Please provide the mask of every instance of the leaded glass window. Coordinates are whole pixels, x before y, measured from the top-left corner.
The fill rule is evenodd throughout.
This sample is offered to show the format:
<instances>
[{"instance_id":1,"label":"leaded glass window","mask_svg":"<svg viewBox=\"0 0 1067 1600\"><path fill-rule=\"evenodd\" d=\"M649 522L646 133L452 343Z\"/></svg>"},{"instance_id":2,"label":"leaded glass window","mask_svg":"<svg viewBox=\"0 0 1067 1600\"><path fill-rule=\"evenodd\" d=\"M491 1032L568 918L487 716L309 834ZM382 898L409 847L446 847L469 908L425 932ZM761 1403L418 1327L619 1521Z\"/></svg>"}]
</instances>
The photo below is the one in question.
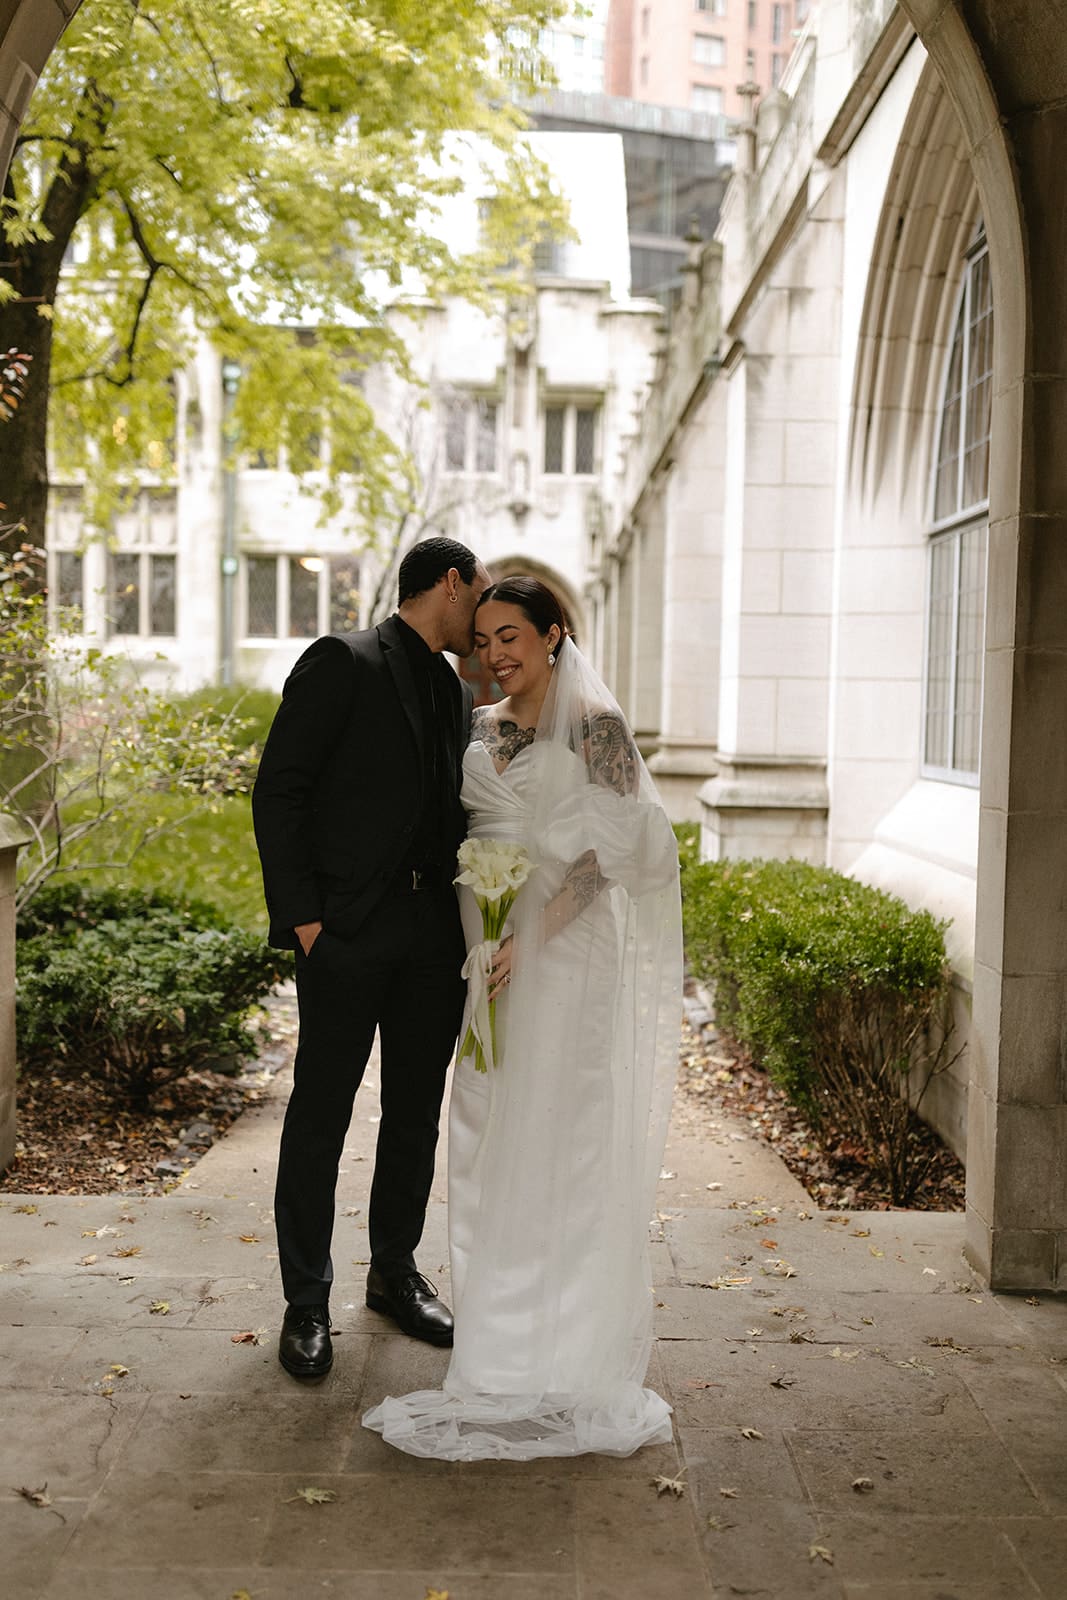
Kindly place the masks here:
<instances>
[{"instance_id":1,"label":"leaded glass window","mask_svg":"<svg viewBox=\"0 0 1067 1600\"><path fill-rule=\"evenodd\" d=\"M561 474L564 470L563 451L566 408L562 406L550 406L545 408L544 421L544 473L549 474Z\"/></svg>"},{"instance_id":2,"label":"leaded glass window","mask_svg":"<svg viewBox=\"0 0 1067 1600\"><path fill-rule=\"evenodd\" d=\"M329 561L329 619L328 624L330 632L351 632L360 627L360 589L361 573L359 561L335 557Z\"/></svg>"},{"instance_id":3,"label":"leaded glass window","mask_svg":"<svg viewBox=\"0 0 1067 1600\"><path fill-rule=\"evenodd\" d=\"M574 470L576 474L592 474L595 470L595 457L597 412L595 408L577 407L575 415L575 459Z\"/></svg>"},{"instance_id":4,"label":"leaded glass window","mask_svg":"<svg viewBox=\"0 0 1067 1600\"><path fill-rule=\"evenodd\" d=\"M988 533L987 516L992 370L992 304L988 257L981 235L969 258L946 369L938 429L933 491L934 532L930 544L923 756L926 774L954 781L976 782L979 768Z\"/></svg>"},{"instance_id":5,"label":"leaded glass window","mask_svg":"<svg viewBox=\"0 0 1067 1600\"><path fill-rule=\"evenodd\" d=\"M278 567L277 556L247 556L246 563L247 636L272 638L278 635L277 605L278 601Z\"/></svg>"},{"instance_id":6,"label":"leaded glass window","mask_svg":"<svg viewBox=\"0 0 1067 1600\"><path fill-rule=\"evenodd\" d=\"M151 554L149 558L149 633L153 635L165 635L172 636L176 634L176 557L172 555Z\"/></svg>"},{"instance_id":7,"label":"leaded glass window","mask_svg":"<svg viewBox=\"0 0 1067 1600\"><path fill-rule=\"evenodd\" d=\"M309 556L289 558L289 603L288 636L314 638L319 632L318 617L319 575L325 564L322 558Z\"/></svg>"},{"instance_id":8,"label":"leaded glass window","mask_svg":"<svg viewBox=\"0 0 1067 1600\"><path fill-rule=\"evenodd\" d=\"M55 580L55 602L60 608L81 610L84 602L84 558L79 552L61 551L56 557Z\"/></svg>"},{"instance_id":9,"label":"leaded glass window","mask_svg":"<svg viewBox=\"0 0 1067 1600\"><path fill-rule=\"evenodd\" d=\"M110 632L115 635L137 635L140 631L140 594L141 590L140 559L139 554L115 553L109 557L109 612Z\"/></svg>"}]
</instances>

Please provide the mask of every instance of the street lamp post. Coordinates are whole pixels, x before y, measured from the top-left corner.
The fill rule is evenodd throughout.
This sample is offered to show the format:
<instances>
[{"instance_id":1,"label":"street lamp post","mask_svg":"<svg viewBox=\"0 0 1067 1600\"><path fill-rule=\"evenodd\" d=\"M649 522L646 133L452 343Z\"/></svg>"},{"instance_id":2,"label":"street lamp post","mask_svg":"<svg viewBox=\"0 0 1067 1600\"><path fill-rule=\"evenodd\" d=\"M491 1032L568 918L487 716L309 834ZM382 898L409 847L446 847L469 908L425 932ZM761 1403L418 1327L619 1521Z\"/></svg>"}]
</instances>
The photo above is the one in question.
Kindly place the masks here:
<instances>
[{"instance_id":1,"label":"street lamp post","mask_svg":"<svg viewBox=\"0 0 1067 1600\"><path fill-rule=\"evenodd\" d=\"M222 434L223 458L222 462L223 516L221 570L221 627L220 682L225 687L231 687L235 680L235 587L238 564L236 544L236 463L233 456L236 439L234 411L241 373L240 364L227 356L222 363L223 409Z\"/></svg>"}]
</instances>

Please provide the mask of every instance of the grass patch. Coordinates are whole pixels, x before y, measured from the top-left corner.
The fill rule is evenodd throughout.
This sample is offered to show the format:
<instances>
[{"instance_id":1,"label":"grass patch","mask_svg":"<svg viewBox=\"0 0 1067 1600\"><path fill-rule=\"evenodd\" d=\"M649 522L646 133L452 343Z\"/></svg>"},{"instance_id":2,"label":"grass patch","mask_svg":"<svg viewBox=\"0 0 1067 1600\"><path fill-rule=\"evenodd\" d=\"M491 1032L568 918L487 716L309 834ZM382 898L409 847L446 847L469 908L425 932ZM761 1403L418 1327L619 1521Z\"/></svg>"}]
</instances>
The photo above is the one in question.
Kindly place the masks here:
<instances>
[{"instance_id":1,"label":"grass patch","mask_svg":"<svg viewBox=\"0 0 1067 1600\"><path fill-rule=\"evenodd\" d=\"M155 794L118 822L103 825L88 842L81 863L70 862L72 874L89 885L157 890L210 902L230 921L253 934L266 938L267 922L259 863L253 834L250 797L177 794ZM175 825L139 849L127 867L86 869L82 861L124 860L146 821L153 822L162 818Z\"/></svg>"}]
</instances>

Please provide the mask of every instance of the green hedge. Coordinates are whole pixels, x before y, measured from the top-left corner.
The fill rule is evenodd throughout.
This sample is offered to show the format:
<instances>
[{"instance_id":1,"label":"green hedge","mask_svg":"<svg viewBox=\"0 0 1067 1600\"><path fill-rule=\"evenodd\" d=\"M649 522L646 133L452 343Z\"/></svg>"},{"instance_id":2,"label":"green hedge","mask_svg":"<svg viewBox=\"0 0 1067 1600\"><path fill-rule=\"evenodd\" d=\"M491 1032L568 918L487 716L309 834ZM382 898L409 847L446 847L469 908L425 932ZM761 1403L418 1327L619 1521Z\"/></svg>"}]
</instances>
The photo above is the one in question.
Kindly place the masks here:
<instances>
[{"instance_id":1,"label":"green hedge","mask_svg":"<svg viewBox=\"0 0 1067 1600\"><path fill-rule=\"evenodd\" d=\"M158 892L113 888L93 889L77 882L48 887L35 897L18 929L16 1001L20 1065L27 1069L94 1075L112 1092L144 1101L161 1084L198 1067L233 1070L260 1045L260 1033L250 1019L251 1010L283 976L287 962L258 938L230 925L208 904Z\"/></svg>"},{"instance_id":2,"label":"green hedge","mask_svg":"<svg viewBox=\"0 0 1067 1600\"><path fill-rule=\"evenodd\" d=\"M933 1074L947 1068L947 1004L949 977L944 944L945 926L926 911L912 911L902 900L832 870L793 860L699 862L692 838L681 837L685 946L692 971L714 988L717 1024L753 1055L817 1126L824 1121L864 1142L871 1164L883 1171L896 1199L906 1200L918 1179L910 1145L912 1124L909 1100L916 1105Z\"/></svg>"}]
</instances>

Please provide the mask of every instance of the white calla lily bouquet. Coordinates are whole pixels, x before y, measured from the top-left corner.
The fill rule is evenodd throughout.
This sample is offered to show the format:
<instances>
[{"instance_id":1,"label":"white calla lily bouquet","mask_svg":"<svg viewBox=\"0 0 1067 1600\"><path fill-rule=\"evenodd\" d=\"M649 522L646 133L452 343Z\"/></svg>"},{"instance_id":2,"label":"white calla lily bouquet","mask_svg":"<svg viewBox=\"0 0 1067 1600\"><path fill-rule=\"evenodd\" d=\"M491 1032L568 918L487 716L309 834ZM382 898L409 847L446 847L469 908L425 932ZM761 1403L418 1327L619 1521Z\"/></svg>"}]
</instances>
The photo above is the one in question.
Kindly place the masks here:
<instances>
[{"instance_id":1,"label":"white calla lily bouquet","mask_svg":"<svg viewBox=\"0 0 1067 1600\"><path fill-rule=\"evenodd\" d=\"M481 913L484 939L472 949L463 968L463 975L470 984L471 1020L460 1048L460 1061L474 1055L475 1070L482 1072L499 1063L495 1032L495 1001L489 998L493 957L499 947L505 926L518 893L535 868L525 847L520 844L484 838L467 838L459 848L458 863L461 869L454 881L471 889Z\"/></svg>"}]
</instances>

